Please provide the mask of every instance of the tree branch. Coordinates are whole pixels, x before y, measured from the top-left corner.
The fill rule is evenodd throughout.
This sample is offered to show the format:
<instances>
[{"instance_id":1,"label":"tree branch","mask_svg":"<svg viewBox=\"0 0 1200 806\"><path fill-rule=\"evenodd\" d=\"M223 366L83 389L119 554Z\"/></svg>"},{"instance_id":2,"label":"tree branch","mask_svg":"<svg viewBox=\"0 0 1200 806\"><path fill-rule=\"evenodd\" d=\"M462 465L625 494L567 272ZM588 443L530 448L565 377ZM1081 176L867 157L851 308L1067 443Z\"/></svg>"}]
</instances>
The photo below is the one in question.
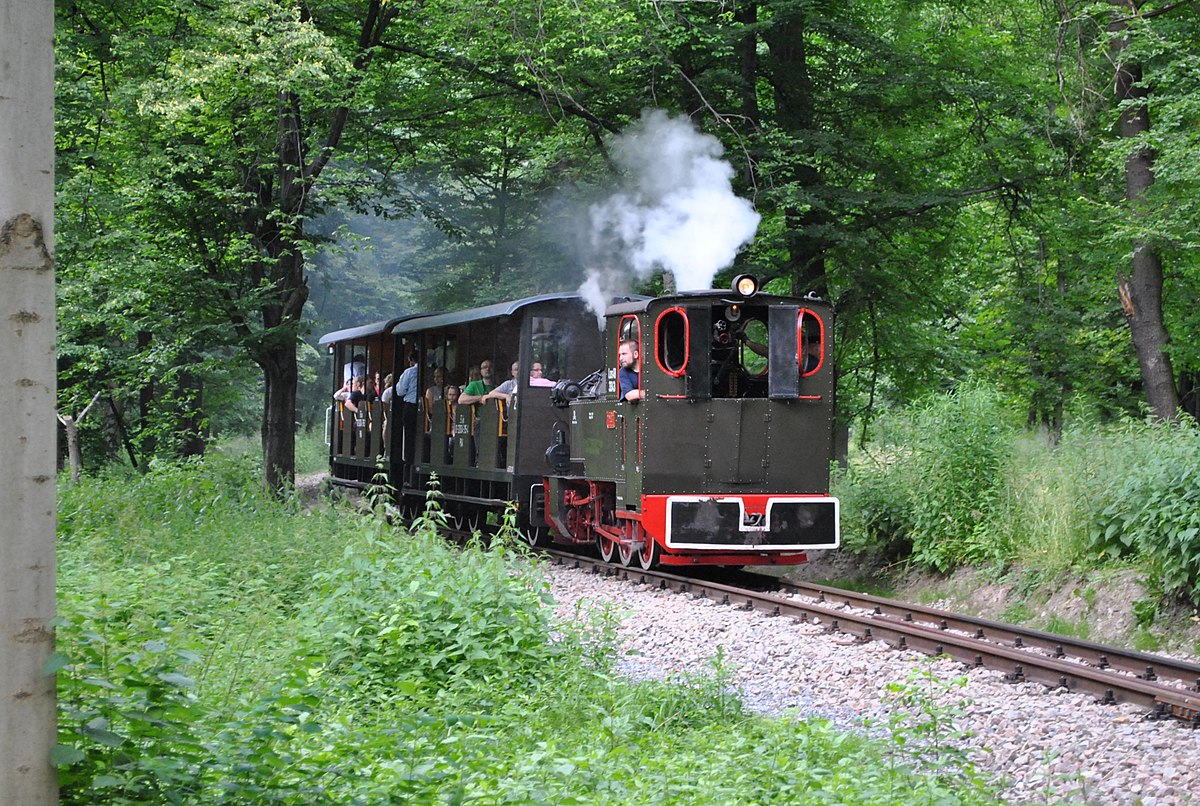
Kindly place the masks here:
<instances>
[{"instance_id":1,"label":"tree branch","mask_svg":"<svg viewBox=\"0 0 1200 806\"><path fill-rule=\"evenodd\" d=\"M543 100L544 96L538 87L525 86L500 74L488 71L464 59L438 56L408 45L396 45L384 42L380 46L391 51L411 55L428 60L464 74L480 76L486 80L515 91L519 94ZM613 134L620 133L620 127L613 122L602 119L572 99L560 97L559 107L568 114L582 119Z\"/></svg>"}]
</instances>

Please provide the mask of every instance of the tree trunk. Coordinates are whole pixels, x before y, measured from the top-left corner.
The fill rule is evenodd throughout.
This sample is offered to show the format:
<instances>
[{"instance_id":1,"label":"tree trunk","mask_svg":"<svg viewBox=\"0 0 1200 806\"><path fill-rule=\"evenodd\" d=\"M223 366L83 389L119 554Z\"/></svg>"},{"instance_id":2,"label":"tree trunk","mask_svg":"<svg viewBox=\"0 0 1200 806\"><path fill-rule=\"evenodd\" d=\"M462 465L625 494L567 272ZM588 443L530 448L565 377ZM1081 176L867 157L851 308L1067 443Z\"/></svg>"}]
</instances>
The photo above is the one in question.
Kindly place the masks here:
<instances>
[{"instance_id":1,"label":"tree trunk","mask_svg":"<svg viewBox=\"0 0 1200 806\"><path fill-rule=\"evenodd\" d=\"M295 342L277 347L266 355L263 368L266 387L262 427L263 461L263 476L264 488L270 492L278 493L293 483L295 472L295 408L298 374Z\"/></svg>"},{"instance_id":2,"label":"tree trunk","mask_svg":"<svg viewBox=\"0 0 1200 806\"><path fill-rule=\"evenodd\" d=\"M103 392L97 392L89 403L79 415L58 415L59 422L63 425L67 441L70 467L71 482L74 484L79 482L82 468L82 460L79 435L79 425L99 399Z\"/></svg>"},{"instance_id":3,"label":"tree trunk","mask_svg":"<svg viewBox=\"0 0 1200 806\"><path fill-rule=\"evenodd\" d=\"M144 472L145 468L140 465L138 459L138 453L130 438L128 430L124 422L124 416L116 401L115 397L110 390L107 396L115 430L120 441L126 451L133 468Z\"/></svg>"},{"instance_id":4,"label":"tree trunk","mask_svg":"<svg viewBox=\"0 0 1200 806\"><path fill-rule=\"evenodd\" d=\"M805 6L778 9L771 24L763 30L763 38L768 48L767 74L774 91L776 122L800 144L809 139L813 130L813 89L807 61ZM788 253L785 266L792 279L792 294L814 292L822 296L827 294L825 259L828 242L819 234L827 222L828 214L819 201L803 209L789 208L783 210L786 224L784 238ZM805 165L791 167L788 175L775 177L775 181L797 185L818 195L823 180L818 169Z\"/></svg>"},{"instance_id":5,"label":"tree trunk","mask_svg":"<svg viewBox=\"0 0 1200 806\"><path fill-rule=\"evenodd\" d=\"M207 445L204 423L206 419L204 415L204 388L203 379L198 375L185 369L179 373L177 388L177 398L185 402L186 407L180 418L177 447L182 457L204 456Z\"/></svg>"},{"instance_id":6,"label":"tree trunk","mask_svg":"<svg viewBox=\"0 0 1200 806\"><path fill-rule=\"evenodd\" d=\"M1165 351L1169 338L1162 312L1163 274L1161 256L1150 242L1134 243L1130 274L1118 273L1118 292L1129 327L1143 382L1147 403L1152 413L1160 419L1174 419L1177 415L1178 401L1170 358ZM1128 25L1122 20L1138 13L1137 0L1111 0L1121 18L1112 25L1112 31L1121 35L1114 38L1111 45L1113 61L1116 65L1115 92L1118 103L1127 104L1120 114L1119 132L1122 139L1136 138L1150 131L1149 111L1146 101L1149 91L1141 84L1142 65L1126 61L1124 52L1129 42L1124 35ZM1126 185L1125 197L1136 217L1136 203L1154 183L1154 153L1148 149L1138 149L1130 154L1125 163Z\"/></svg>"},{"instance_id":7,"label":"tree trunk","mask_svg":"<svg viewBox=\"0 0 1200 806\"><path fill-rule=\"evenodd\" d=\"M134 427L140 450L143 455L151 456L155 455L158 449L158 441L154 430L147 427L151 420L153 407L156 394L154 377L148 376L143 378L138 388L138 406L137 421ZM153 334L146 330L139 330L136 335L138 356L144 356L149 353L153 343Z\"/></svg>"},{"instance_id":8,"label":"tree trunk","mask_svg":"<svg viewBox=\"0 0 1200 806\"><path fill-rule=\"evenodd\" d=\"M63 425L67 441L70 470L70 477L73 484L77 484L80 480L82 467L82 459L80 445L78 425L73 421L64 421Z\"/></svg>"},{"instance_id":9,"label":"tree trunk","mask_svg":"<svg viewBox=\"0 0 1200 806\"><path fill-rule=\"evenodd\" d=\"M0 348L0 407L6 422L0 440L0 464L6 476L0 487L0 804L42 806L58 802L56 771L50 759L56 736L55 676L44 671L54 649L55 581L55 448L56 440L55 281L53 267L54 185L53 119L54 101L54 4L47 1L0 0L0 175Z\"/></svg>"},{"instance_id":10,"label":"tree trunk","mask_svg":"<svg viewBox=\"0 0 1200 806\"><path fill-rule=\"evenodd\" d=\"M1194 419L1200 420L1200 372L1192 371L1185 371L1180 374L1178 387L1180 398L1181 409Z\"/></svg>"}]
</instances>

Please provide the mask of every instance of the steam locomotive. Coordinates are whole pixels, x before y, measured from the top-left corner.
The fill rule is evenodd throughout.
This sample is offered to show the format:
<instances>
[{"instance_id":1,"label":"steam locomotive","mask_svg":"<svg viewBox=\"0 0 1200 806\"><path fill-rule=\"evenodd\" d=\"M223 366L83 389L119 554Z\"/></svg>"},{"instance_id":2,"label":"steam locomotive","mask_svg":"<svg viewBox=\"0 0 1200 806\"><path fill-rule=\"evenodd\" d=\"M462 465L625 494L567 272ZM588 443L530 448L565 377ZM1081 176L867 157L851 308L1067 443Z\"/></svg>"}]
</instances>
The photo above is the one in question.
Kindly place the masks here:
<instances>
[{"instance_id":1,"label":"steam locomotive","mask_svg":"<svg viewBox=\"0 0 1200 806\"><path fill-rule=\"evenodd\" d=\"M396 376L415 357L421 393L415 405L363 398L353 407L337 401L330 409L327 427L332 481L365 488L383 471L405 510L418 511L435 476L444 508L453 523L467 529L483 528L515 501L518 525L531 544L594 544L605 561L640 566L795 564L807 561L806 551L839 546L839 503L828 495L833 426L830 306L816 298L761 294L755 277L741 274L730 289L613 299L600 317L576 294L547 294L464 311L416 315L330 333L320 338L332 359L331 389L364 371L369 389L385 371ZM509 399L455 405L433 381L459 382L486 360L499 371L513 369L514 392ZM618 370L621 345L639 361L635 376Z\"/></svg>"}]
</instances>

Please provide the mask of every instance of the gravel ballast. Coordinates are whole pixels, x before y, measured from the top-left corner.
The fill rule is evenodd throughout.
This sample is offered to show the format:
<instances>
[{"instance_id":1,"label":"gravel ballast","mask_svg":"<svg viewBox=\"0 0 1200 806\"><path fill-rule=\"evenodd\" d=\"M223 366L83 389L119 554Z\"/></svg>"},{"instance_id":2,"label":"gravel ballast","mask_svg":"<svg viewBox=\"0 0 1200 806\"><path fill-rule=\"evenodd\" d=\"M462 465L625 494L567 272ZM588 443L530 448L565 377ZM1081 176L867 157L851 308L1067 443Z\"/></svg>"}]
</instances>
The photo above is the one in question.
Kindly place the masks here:
<instances>
[{"instance_id":1,"label":"gravel ballast","mask_svg":"<svg viewBox=\"0 0 1200 806\"><path fill-rule=\"evenodd\" d=\"M1030 683L1008 684L997 671L969 668L948 659L932 659L919 653L893 650L881 642L859 644L847 635L828 633L820 626L746 610L563 566L545 565L561 617L572 618L580 601L588 607L611 606L620 617L621 671L635 678L668 678L702 672L720 652L747 707L764 714L825 718L842 730L884 732L892 712L903 713L889 684L907 685L928 672L945 683L931 686L931 697L946 699L943 707L957 714L956 727L971 736L960 740L978 768L1002 781L1004 800L1014 803L1065 802L1091 804L1200 804L1200 733L1177 721L1146 721L1136 706L1101 706L1090 696Z\"/></svg>"}]
</instances>

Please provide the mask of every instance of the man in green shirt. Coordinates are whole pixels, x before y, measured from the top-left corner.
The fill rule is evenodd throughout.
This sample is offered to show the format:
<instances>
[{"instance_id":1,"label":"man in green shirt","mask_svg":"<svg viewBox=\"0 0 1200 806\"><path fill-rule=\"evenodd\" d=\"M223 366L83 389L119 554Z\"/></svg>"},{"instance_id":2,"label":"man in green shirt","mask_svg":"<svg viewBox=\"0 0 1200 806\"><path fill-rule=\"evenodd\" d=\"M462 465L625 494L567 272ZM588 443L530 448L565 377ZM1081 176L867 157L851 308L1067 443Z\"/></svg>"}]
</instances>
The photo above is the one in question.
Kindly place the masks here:
<instances>
[{"instance_id":1,"label":"man in green shirt","mask_svg":"<svg viewBox=\"0 0 1200 806\"><path fill-rule=\"evenodd\" d=\"M483 360L480 365L481 379L470 382L462 390L458 401L460 405L478 403L489 392L496 388L492 382L492 362L488 360Z\"/></svg>"}]
</instances>

